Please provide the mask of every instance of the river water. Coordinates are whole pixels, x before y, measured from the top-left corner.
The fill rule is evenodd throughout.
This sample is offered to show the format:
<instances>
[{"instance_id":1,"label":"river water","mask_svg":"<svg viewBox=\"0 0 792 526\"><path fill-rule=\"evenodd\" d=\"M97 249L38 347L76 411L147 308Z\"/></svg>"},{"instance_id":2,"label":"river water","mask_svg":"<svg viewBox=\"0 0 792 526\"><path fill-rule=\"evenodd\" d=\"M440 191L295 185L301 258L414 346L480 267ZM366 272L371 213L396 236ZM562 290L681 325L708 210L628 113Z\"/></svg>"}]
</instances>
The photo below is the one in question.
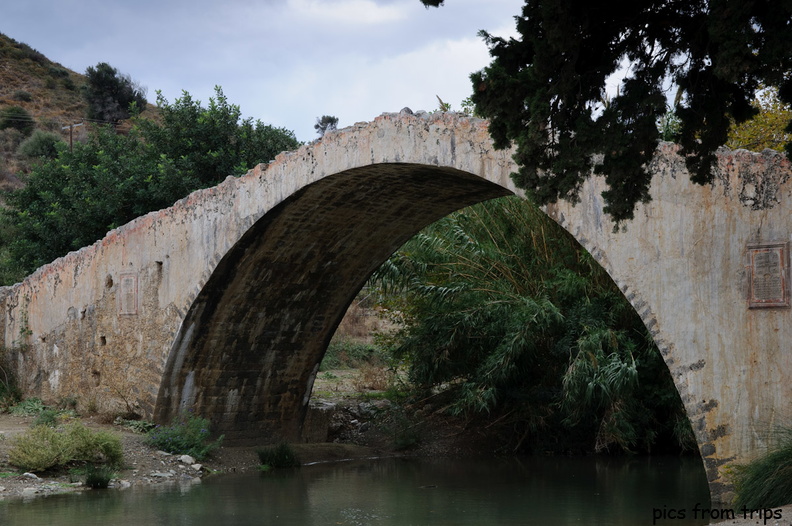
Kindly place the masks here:
<instances>
[{"instance_id":1,"label":"river water","mask_svg":"<svg viewBox=\"0 0 792 526\"><path fill-rule=\"evenodd\" d=\"M290 470L277 470L267 473L210 476L199 484L129 488L125 490L100 490L21 501L0 503L0 524L10 526L22 525L207 526L244 525L428 525L588 525L669 525L680 526L707 524L709 520L692 520L694 508L705 509L710 505L705 477L700 459L671 457L610 458L523 457L495 459L385 459L312 465ZM687 516L685 520L677 518L680 510Z\"/></svg>"}]
</instances>

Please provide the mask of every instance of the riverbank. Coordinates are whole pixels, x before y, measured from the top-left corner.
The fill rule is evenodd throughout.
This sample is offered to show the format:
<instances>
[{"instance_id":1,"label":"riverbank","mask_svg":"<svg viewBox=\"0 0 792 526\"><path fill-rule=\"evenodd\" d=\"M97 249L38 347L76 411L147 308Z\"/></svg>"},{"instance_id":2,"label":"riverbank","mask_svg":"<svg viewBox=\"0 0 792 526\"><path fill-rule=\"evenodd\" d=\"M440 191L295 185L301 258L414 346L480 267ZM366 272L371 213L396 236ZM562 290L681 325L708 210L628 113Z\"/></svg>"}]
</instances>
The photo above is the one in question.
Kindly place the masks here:
<instances>
[{"instance_id":1,"label":"riverbank","mask_svg":"<svg viewBox=\"0 0 792 526\"><path fill-rule=\"evenodd\" d=\"M408 453L413 456L459 456L489 453L486 437L465 430L462 422L452 418L443 419L441 423L427 417L427 406L409 418L392 409L396 406L378 396L378 388L359 382L360 371L345 369L323 374L315 383L313 404L331 409L329 419L320 417L314 443L291 444L301 464L370 458L400 456ZM242 473L259 469L258 447L221 447L213 451L209 458L197 462L159 451L145 444L145 435L114 423L110 415L88 415L73 417L90 429L109 431L119 436L123 450L123 466L110 486L114 488L176 483L196 483L208 476L226 473ZM24 475L8 461L15 437L28 431L37 415L23 416L0 412L0 499L27 498L87 490L81 483L73 481L68 472L62 471Z\"/></svg>"},{"instance_id":2,"label":"riverbank","mask_svg":"<svg viewBox=\"0 0 792 526\"><path fill-rule=\"evenodd\" d=\"M243 473L257 471L259 463L255 447L221 447L200 464L155 450L144 443L144 436L121 426L104 423L99 415L79 418L89 428L110 431L120 436L124 454L124 466L111 486L118 490L142 485L190 484L199 483L204 478L226 473ZM17 499L24 500L63 493L92 490L70 480L67 473L29 475L21 474L8 463L8 453L16 436L29 430L35 417L6 414L0 414L0 500ZM374 445L335 443L294 444L293 448L302 464L393 456L404 454L386 445L386 437L362 434L357 439ZM462 433L462 428L447 422L442 426L423 430L423 443L409 451L410 456L471 456L482 444L473 445L469 439L459 441L460 434L469 437L469 433ZM792 523L792 505L775 510L776 516L766 521L758 516L743 518L738 511L735 519L712 523L721 526L787 526Z\"/></svg>"},{"instance_id":3,"label":"riverbank","mask_svg":"<svg viewBox=\"0 0 792 526\"><path fill-rule=\"evenodd\" d=\"M81 422L91 429L109 431L120 437L123 449L124 466L110 486L115 488L174 483L196 483L205 477L223 473L242 473L259 469L259 463L255 447L220 447L208 458L200 462L155 450L144 443L144 435L118 425L103 423L103 418L96 416L80 417ZM28 416L17 416L5 413L0 415L0 499L29 498L86 490L82 483L73 481L67 472L22 474L8 462L8 454L13 446L15 437L29 430L36 417ZM293 446L302 464L381 456L389 453L376 448L349 444L297 444Z\"/></svg>"},{"instance_id":4,"label":"riverbank","mask_svg":"<svg viewBox=\"0 0 792 526\"><path fill-rule=\"evenodd\" d=\"M388 422L395 417L399 418L399 409L386 400L348 396L336 391L324 391L324 404L334 404L333 419L329 422L330 442L291 444L301 464L307 464L399 456L471 458L475 456L492 456L492 439L452 416L440 418L427 406L420 407L411 422ZM220 447L207 459L200 461L158 451L145 444L145 435L112 423L108 416L88 415L77 418L88 428L112 432L119 436L123 450L124 466L110 485L116 490L140 486L180 484L187 485L200 483L204 478L224 474L254 472L260 468L256 447ZM91 491L79 482L73 482L67 472L36 474L22 474L7 462L15 437L28 431L37 417L0 413L0 500L29 499L70 492ZM792 524L792 504L775 510L766 520L758 514L745 517L737 510L734 519L711 523L721 526L787 526ZM409 440L414 432L420 439L405 449L399 441ZM407 435L396 435L406 431Z\"/></svg>"}]
</instances>

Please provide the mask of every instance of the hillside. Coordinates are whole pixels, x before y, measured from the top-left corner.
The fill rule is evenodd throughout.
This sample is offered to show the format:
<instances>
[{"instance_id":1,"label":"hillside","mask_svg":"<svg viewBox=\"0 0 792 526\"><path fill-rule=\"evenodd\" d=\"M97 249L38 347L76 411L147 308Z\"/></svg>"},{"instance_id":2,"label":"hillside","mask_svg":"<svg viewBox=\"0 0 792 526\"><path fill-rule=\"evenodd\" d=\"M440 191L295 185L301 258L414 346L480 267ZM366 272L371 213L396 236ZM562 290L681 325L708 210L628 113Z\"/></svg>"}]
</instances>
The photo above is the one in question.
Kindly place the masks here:
<instances>
[{"instance_id":1,"label":"hillside","mask_svg":"<svg viewBox=\"0 0 792 526\"><path fill-rule=\"evenodd\" d=\"M11 106L21 106L35 119L37 128L60 133L68 140L68 130L63 132L62 127L79 122L85 117L87 106L80 93L80 87L85 81L84 76L68 69L57 63L50 60L27 44L18 42L12 38L0 33L0 111ZM20 184L15 174L27 171L28 165L16 156L16 150L22 139L21 135L12 129L0 130L0 188L6 188Z\"/></svg>"},{"instance_id":2,"label":"hillside","mask_svg":"<svg viewBox=\"0 0 792 526\"><path fill-rule=\"evenodd\" d=\"M69 70L61 65L48 59L44 55L27 45L0 33L0 107L8 105L20 105L35 117L40 127L49 129L56 128L84 119L87 106L80 94L79 88L84 82L84 76Z\"/></svg>"}]
</instances>

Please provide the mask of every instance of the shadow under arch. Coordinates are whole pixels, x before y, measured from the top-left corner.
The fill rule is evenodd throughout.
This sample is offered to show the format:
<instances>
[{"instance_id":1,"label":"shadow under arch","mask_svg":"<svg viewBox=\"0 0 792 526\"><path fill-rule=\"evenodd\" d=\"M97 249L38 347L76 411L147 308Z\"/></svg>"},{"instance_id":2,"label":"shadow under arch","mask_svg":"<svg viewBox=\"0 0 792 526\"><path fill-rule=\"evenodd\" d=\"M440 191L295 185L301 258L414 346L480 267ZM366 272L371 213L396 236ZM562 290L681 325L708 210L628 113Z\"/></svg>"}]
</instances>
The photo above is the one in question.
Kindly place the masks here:
<instances>
[{"instance_id":1,"label":"shadow under arch","mask_svg":"<svg viewBox=\"0 0 792 526\"><path fill-rule=\"evenodd\" d=\"M373 271L420 229L457 209L514 192L471 173L452 168L404 163L381 163L339 172L302 188L260 218L223 257L189 309L169 353L154 411L154 420L165 423L187 409L209 419L218 433L224 433L228 444L249 444L276 439L294 440L299 437L312 384L327 345L352 300Z\"/></svg>"}]
</instances>

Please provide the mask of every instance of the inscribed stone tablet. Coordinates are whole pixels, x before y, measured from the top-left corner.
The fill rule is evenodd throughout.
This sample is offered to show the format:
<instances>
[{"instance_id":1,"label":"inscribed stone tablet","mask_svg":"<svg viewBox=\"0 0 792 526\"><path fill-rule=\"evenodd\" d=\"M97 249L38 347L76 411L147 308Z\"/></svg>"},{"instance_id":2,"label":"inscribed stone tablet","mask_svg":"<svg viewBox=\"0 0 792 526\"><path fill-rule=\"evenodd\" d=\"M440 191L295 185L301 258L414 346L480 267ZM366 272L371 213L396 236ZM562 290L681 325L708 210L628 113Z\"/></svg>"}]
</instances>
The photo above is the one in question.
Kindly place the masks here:
<instances>
[{"instance_id":1,"label":"inscribed stone tablet","mask_svg":"<svg viewBox=\"0 0 792 526\"><path fill-rule=\"evenodd\" d=\"M750 285L749 308L776 307L786 307L790 306L788 287L788 243L776 243L752 244L748 246L748 253L750 269Z\"/></svg>"}]
</instances>

